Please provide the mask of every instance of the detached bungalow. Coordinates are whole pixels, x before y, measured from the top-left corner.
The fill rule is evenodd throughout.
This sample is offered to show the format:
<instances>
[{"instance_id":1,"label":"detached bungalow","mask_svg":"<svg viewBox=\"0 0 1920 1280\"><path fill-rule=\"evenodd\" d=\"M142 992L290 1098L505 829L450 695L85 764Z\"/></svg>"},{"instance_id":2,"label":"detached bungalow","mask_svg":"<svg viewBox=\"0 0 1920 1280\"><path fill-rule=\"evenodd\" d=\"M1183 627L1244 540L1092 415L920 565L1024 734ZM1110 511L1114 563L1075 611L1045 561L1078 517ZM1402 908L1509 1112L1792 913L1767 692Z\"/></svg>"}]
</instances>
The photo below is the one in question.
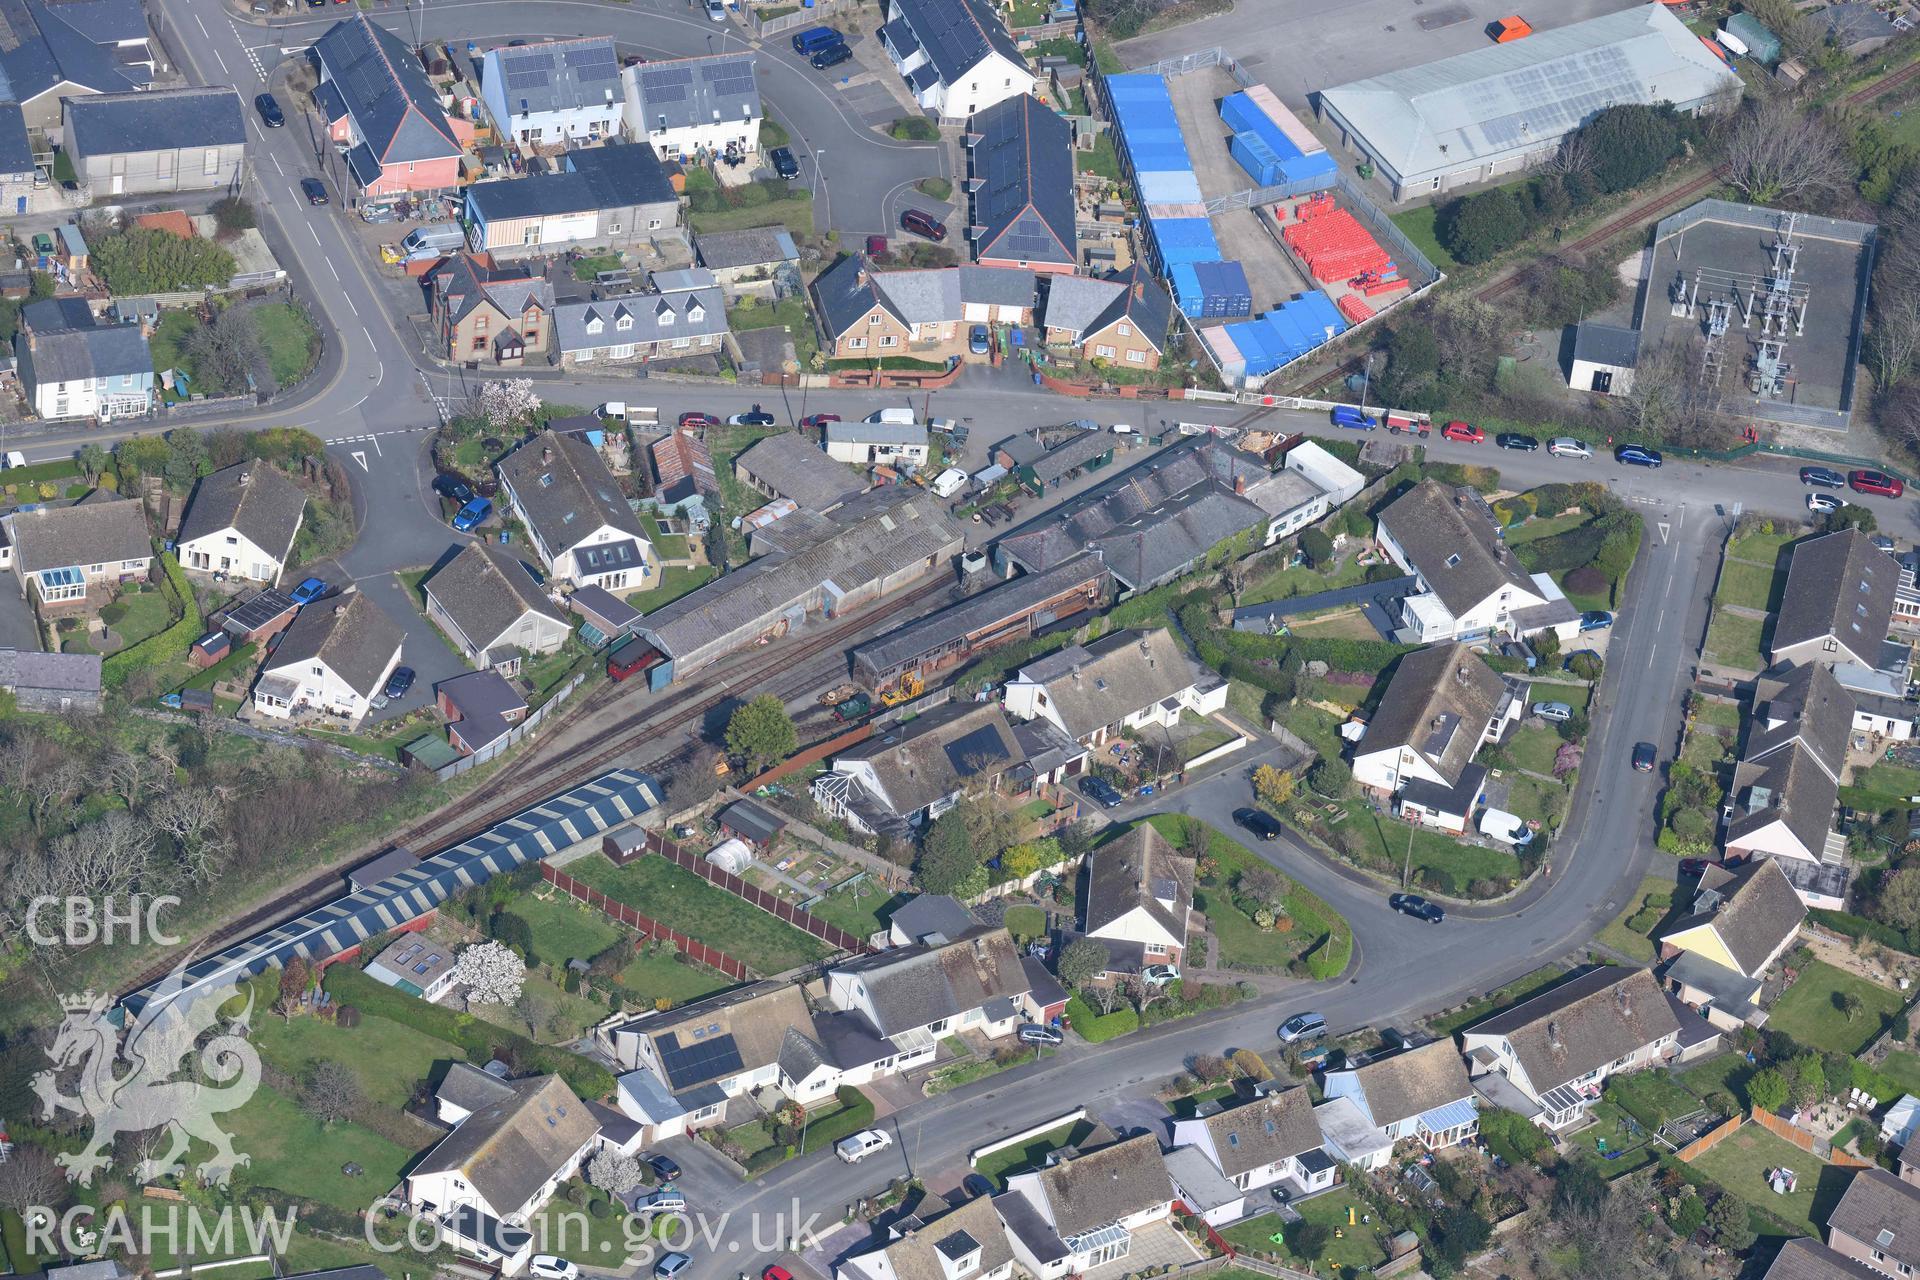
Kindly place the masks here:
<instances>
[{"instance_id":1,"label":"detached bungalow","mask_svg":"<svg viewBox=\"0 0 1920 1280\"><path fill-rule=\"evenodd\" d=\"M190 571L219 574L277 586L304 517L305 493L300 487L266 462L254 461L223 469L199 480L179 531L177 547L181 566Z\"/></svg>"},{"instance_id":2,"label":"detached bungalow","mask_svg":"<svg viewBox=\"0 0 1920 1280\"><path fill-rule=\"evenodd\" d=\"M945 943L917 943L851 961L827 971L827 1000L834 1009L860 1013L896 1050L895 1070L908 1070L933 1058L941 1037L971 1029L991 1039L1011 1034L1020 1015L1019 1008L1030 988L1019 951L1004 928L981 927Z\"/></svg>"},{"instance_id":3,"label":"detached bungalow","mask_svg":"<svg viewBox=\"0 0 1920 1280\"><path fill-rule=\"evenodd\" d=\"M1478 1133L1477 1098L1460 1054L1450 1038L1376 1059L1357 1069L1327 1072L1323 1079L1327 1098L1349 1098L1388 1141L1417 1140L1429 1151L1464 1143Z\"/></svg>"},{"instance_id":4,"label":"detached bungalow","mask_svg":"<svg viewBox=\"0 0 1920 1280\"><path fill-rule=\"evenodd\" d=\"M558 651L571 630L563 611L546 596L522 561L495 545L472 542L424 583L427 616L453 640L470 666L480 669L498 669L511 676L518 670L521 652L537 656Z\"/></svg>"},{"instance_id":5,"label":"detached bungalow","mask_svg":"<svg viewBox=\"0 0 1920 1280\"><path fill-rule=\"evenodd\" d=\"M835 1280L1005 1280L1013 1274L1013 1248L993 1197L979 1196L925 1223L915 1216L888 1228L886 1244L876 1250L847 1257L835 1266Z\"/></svg>"},{"instance_id":6,"label":"detached bungalow","mask_svg":"<svg viewBox=\"0 0 1920 1280\"><path fill-rule=\"evenodd\" d=\"M98 490L73 505L16 512L0 521L10 545L12 567L23 595L43 611L54 609L68 612L88 605L91 590L149 575L154 550L141 503Z\"/></svg>"},{"instance_id":7,"label":"detached bungalow","mask_svg":"<svg viewBox=\"0 0 1920 1280\"><path fill-rule=\"evenodd\" d=\"M1007 1179L1007 1194L996 1201L1011 1234L1015 1257L1037 1280L1054 1280L1128 1257L1136 1231L1170 1217L1174 1191L1156 1138L1149 1133Z\"/></svg>"},{"instance_id":8,"label":"detached bungalow","mask_svg":"<svg viewBox=\"0 0 1920 1280\"><path fill-rule=\"evenodd\" d=\"M356 725L371 711L371 699L382 690L401 658L405 631L363 592L353 591L340 598L317 601L302 608L263 667L251 693L253 706L259 714L284 720L303 710L344 719L350 725Z\"/></svg>"}]
</instances>

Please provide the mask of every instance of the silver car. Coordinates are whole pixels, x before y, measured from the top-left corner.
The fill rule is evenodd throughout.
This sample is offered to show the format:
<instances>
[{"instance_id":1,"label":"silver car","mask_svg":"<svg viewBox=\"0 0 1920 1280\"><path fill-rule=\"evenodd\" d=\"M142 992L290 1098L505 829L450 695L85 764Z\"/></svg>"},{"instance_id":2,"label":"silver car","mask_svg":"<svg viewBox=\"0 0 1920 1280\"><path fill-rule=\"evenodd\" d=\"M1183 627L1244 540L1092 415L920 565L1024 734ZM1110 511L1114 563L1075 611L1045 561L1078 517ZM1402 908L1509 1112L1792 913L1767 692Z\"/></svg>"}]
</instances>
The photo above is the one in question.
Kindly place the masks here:
<instances>
[{"instance_id":1,"label":"silver car","mask_svg":"<svg viewBox=\"0 0 1920 1280\"><path fill-rule=\"evenodd\" d=\"M1322 1015L1312 1012L1296 1014L1279 1027L1278 1037L1283 1044L1291 1044L1307 1039L1316 1038L1325 1034L1327 1030L1327 1022Z\"/></svg>"},{"instance_id":2,"label":"silver car","mask_svg":"<svg viewBox=\"0 0 1920 1280\"><path fill-rule=\"evenodd\" d=\"M1534 703L1531 708L1532 714L1542 719L1557 723L1571 720L1573 710L1569 704L1557 701Z\"/></svg>"},{"instance_id":3,"label":"silver car","mask_svg":"<svg viewBox=\"0 0 1920 1280\"><path fill-rule=\"evenodd\" d=\"M1565 457L1583 460L1592 460L1594 455L1591 448L1583 441L1570 437L1556 437L1549 441L1547 448L1550 455L1558 457Z\"/></svg>"}]
</instances>

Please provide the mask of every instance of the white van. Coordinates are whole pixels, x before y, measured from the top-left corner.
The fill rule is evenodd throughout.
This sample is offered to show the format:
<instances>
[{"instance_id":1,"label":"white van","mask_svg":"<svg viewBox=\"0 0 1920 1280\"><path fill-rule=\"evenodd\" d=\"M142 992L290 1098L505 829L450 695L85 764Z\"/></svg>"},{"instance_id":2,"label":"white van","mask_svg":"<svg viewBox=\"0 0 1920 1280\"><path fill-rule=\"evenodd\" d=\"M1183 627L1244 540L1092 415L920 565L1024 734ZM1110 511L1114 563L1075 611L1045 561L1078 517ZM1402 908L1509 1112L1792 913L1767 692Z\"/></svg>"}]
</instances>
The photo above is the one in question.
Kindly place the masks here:
<instances>
[{"instance_id":1,"label":"white van","mask_svg":"<svg viewBox=\"0 0 1920 1280\"><path fill-rule=\"evenodd\" d=\"M886 408L869 415L865 420L869 424L913 425L916 421L911 407L900 408Z\"/></svg>"},{"instance_id":2,"label":"white van","mask_svg":"<svg viewBox=\"0 0 1920 1280\"><path fill-rule=\"evenodd\" d=\"M870 1154L884 1149L893 1143L890 1133L876 1129L867 1129L839 1141L834 1148L837 1156L846 1163L856 1163Z\"/></svg>"},{"instance_id":3,"label":"white van","mask_svg":"<svg viewBox=\"0 0 1920 1280\"><path fill-rule=\"evenodd\" d=\"M1126 423L1113 423L1110 428L1111 432L1116 434L1129 435L1136 434L1136 429L1133 425Z\"/></svg>"},{"instance_id":4,"label":"white van","mask_svg":"<svg viewBox=\"0 0 1920 1280\"><path fill-rule=\"evenodd\" d=\"M1512 813L1488 807L1480 813L1477 824L1481 833L1490 838L1513 847L1522 847L1531 843L1534 834L1523 819Z\"/></svg>"},{"instance_id":5,"label":"white van","mask_svg":"<svg viewBox=\"0 0 1920 1280\"><path fill-rule=\"evenodd\" d=\"M410 256L432 253L447 253L461 248L465 242L465 234L459 226L420 227L408 233L401 242L402 249Z\"/></svg>"},{"instance_id":6,"label":"white van","mask_svg":"<svg viewBox=\"0 0 1920 1280\"><path fill-rule=\"evenodd\" d=\"M931 482L930 489L937 497L946 498L953 496L967 483L969 476L966 471L956 468L946 468Z\"/></svg>"},{"instance_id":7,"label":"white van","mask_svg":"<svg viewBox=\"0 0 1920 1280\"><path fill-rule=\"evenodd\" d=\"M28 464L23 452L15 450L6 452L0 460L0 470L8 470L24 467Z\"/></svg>"}]
</instances>

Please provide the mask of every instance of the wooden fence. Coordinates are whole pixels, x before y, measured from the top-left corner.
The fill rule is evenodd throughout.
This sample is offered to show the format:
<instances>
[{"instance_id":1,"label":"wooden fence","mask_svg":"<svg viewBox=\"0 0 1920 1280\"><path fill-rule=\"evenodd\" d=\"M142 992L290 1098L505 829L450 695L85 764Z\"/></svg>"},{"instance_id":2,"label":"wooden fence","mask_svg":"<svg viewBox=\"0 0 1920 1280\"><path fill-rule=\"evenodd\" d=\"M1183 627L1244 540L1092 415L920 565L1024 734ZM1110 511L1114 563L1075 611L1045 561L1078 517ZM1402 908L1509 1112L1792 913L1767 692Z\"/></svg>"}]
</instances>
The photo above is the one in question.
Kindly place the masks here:
<instances>
[{"instance_id":1,"label":"wooden fence","mask_svg":"<svg viewBox=\"0 0 1920 1280\"><path fill-rule=\"evenodd\" d=\"M778 919L842 951L859 953L871 950L866 941L718 867L702 856L652 830L645 832L645 848Z\"/></svg>"},{"instance_id":2,"label":"wooden fence","mask_svg":"<svg viewBox=\"0 0 1920 1280\"><path fill-rule=\"evenodd\" d=\"M540 864L543 879L569 895L652 939L664 940L672 944L678 952L737 981L743 981L752 976L748 966L734 957L677 931L577 881L544 861Z\"/></svg>"},{"instance_id":3,"label":"wooden fence","mask_svg":"<svg viewBox=\"0 0 1920 1280\"><path fill-rule=\"evenodd\" d=\"M864 723L806 749L740 785L740 791L750 794L760 786L776 781L868 738L874 732L873 723Z\"/></svg>"},{"instance_id":4,"label":"wooden fence","mask_svg":"<svg viewBox=\"0 0 1920 1280\"><path fill-rule=\"evenodd\" d=\"M1777 1136L1823 1160L1842 1167L1862 1168L1871 1166L1871 1162L1852 1155L1846 1151L1834 1148L1831 1143L1771 1113L1755 1109L1749 1118Z\"/></svg>"},{"instance_id":5,"label":"wooden fence","mask_svg":"<svg viewBox=\"0 0 1920 1280\"><path fill-rule=\"evenodd\" d=\"M1699 1137L1676 1152L1676 1158L1683 1162L1689 1163L1712 1148L1736 1131L1745 1121L1746 1117L1736 1114L1718 1127Z\"/></svg>"}]
</instances>

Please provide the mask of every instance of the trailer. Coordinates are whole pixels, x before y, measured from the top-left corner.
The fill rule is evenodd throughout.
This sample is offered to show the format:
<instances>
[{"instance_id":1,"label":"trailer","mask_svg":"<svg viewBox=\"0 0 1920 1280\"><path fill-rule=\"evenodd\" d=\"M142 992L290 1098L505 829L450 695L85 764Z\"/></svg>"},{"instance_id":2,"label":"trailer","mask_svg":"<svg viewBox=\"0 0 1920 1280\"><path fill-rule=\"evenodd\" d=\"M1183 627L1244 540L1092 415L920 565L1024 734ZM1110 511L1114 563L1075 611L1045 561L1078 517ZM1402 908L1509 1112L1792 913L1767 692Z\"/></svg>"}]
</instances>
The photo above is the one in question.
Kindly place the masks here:
<instances>
[{"instance_id":1,"label":"trailer","mask_svg":"<svg viewBox=\"0 0 1920 1280\"><path fill-rule=\"evenodd\" d=\"M1429 415L1423 413L1413 414L1389 411L1384 418L1389 431L1395 434L1411 434L1419 438L1428 438L1431 434L1431 420Z\"/></svg>"}]
</instances>

